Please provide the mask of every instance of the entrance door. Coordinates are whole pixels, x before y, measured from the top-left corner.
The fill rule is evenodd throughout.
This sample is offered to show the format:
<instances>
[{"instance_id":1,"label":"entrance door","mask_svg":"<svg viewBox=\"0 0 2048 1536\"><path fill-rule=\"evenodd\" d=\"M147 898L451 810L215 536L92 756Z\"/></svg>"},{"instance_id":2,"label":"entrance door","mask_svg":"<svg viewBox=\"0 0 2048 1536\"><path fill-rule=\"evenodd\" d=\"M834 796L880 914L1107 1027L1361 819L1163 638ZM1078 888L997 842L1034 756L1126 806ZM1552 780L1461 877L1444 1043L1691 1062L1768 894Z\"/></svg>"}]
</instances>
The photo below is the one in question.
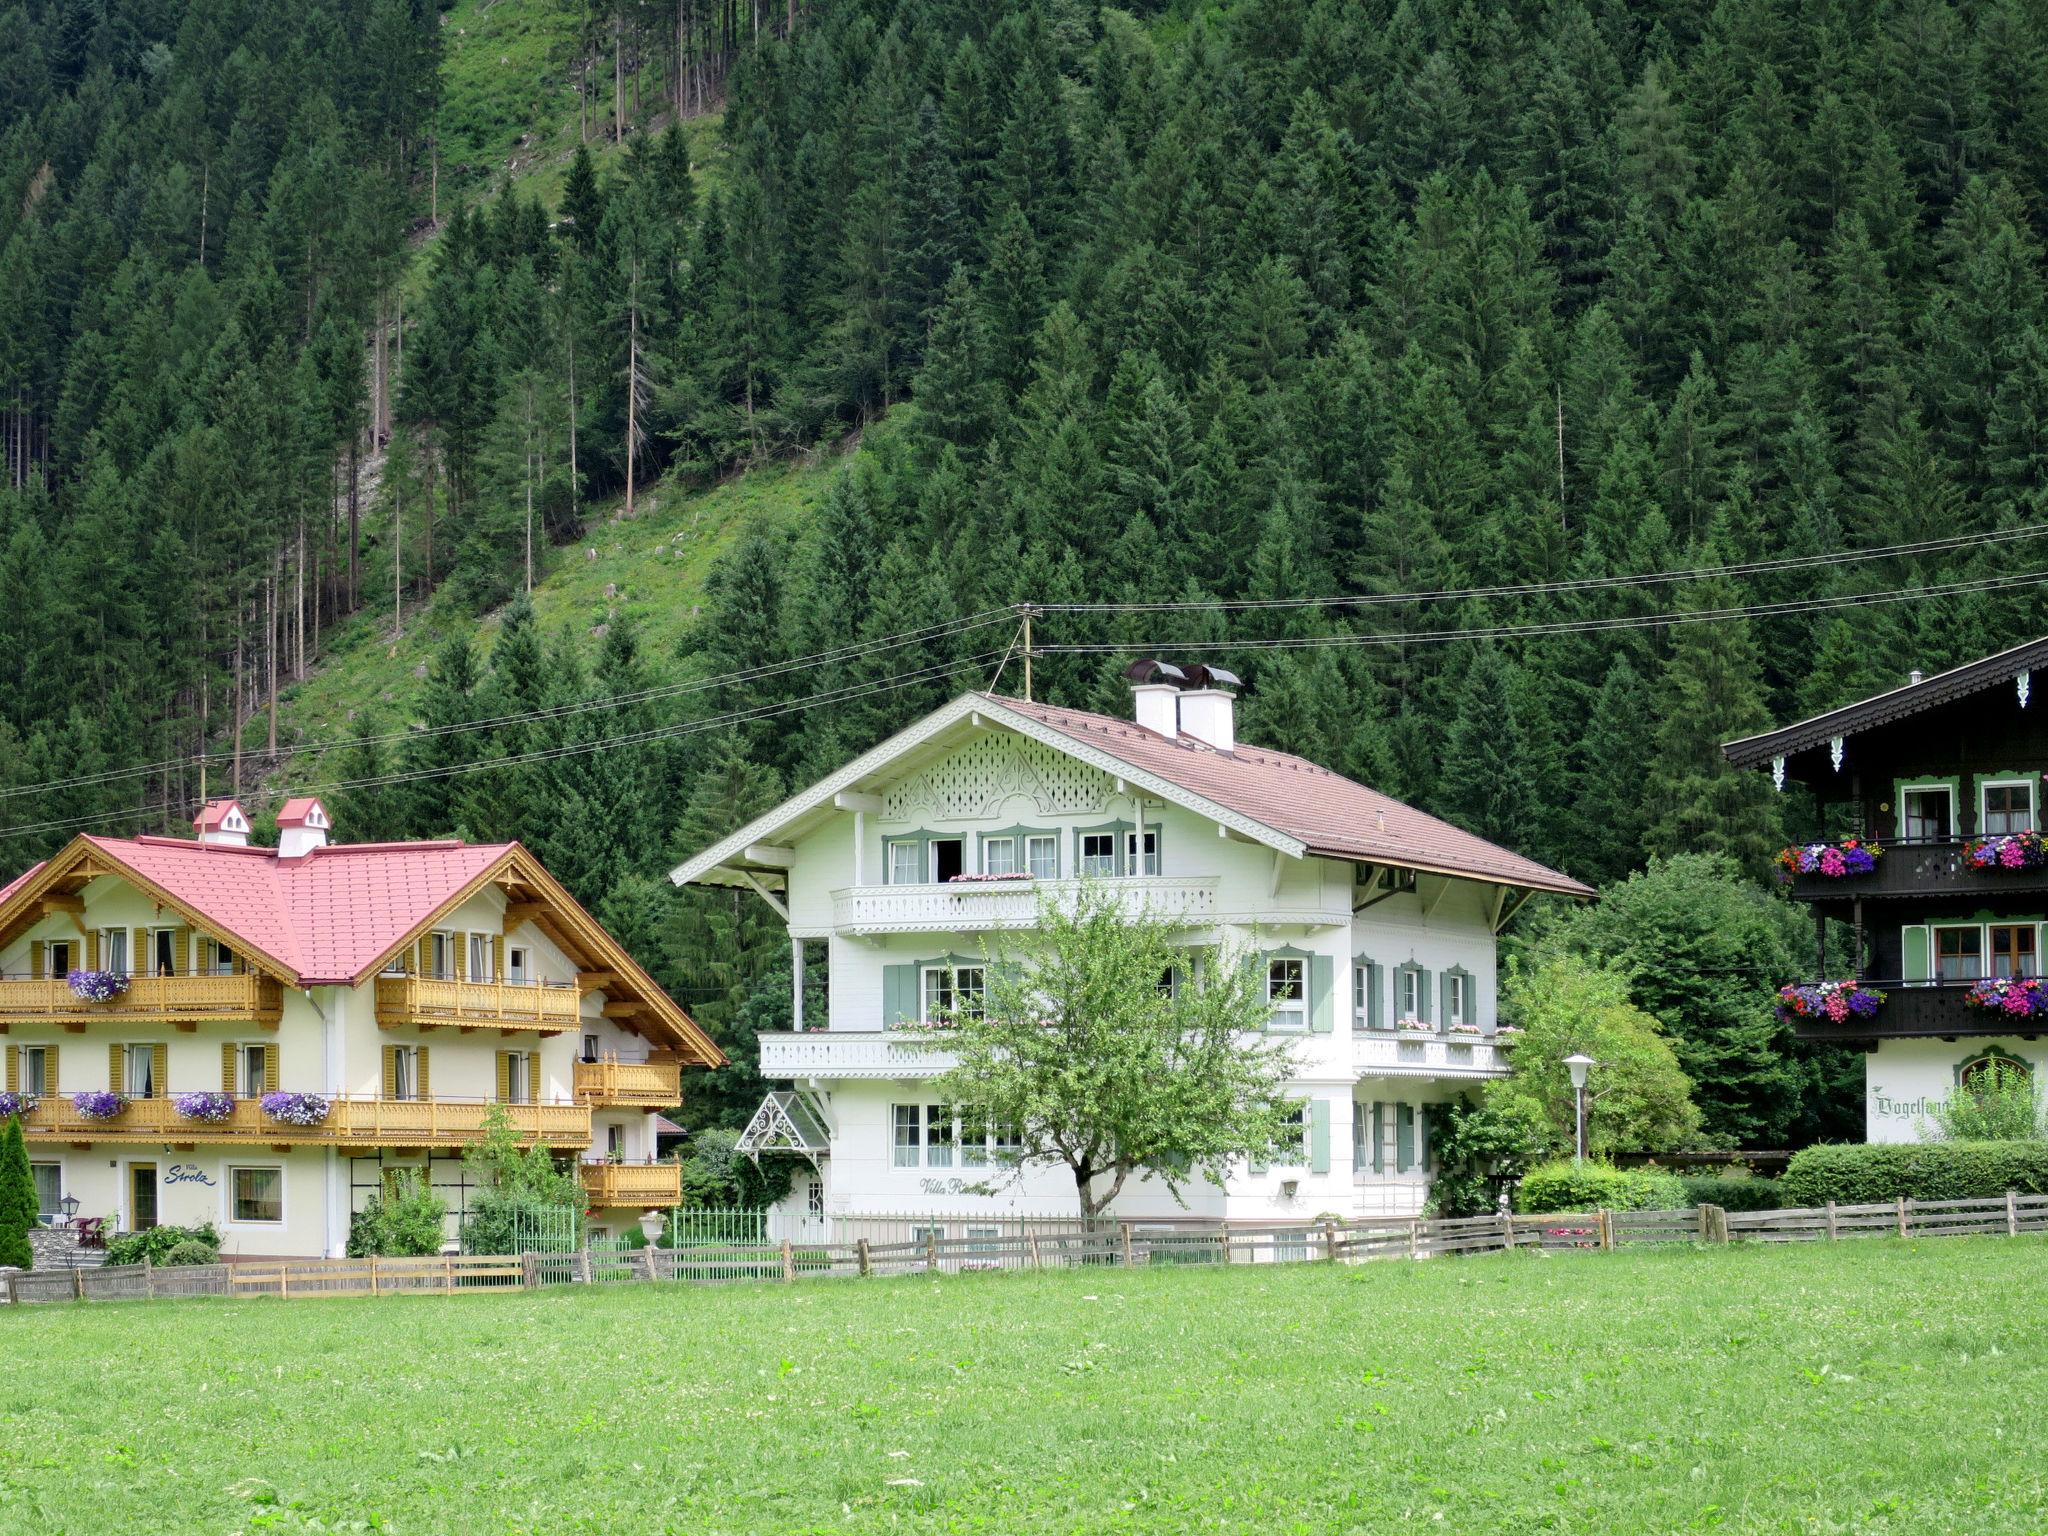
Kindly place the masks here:
<instances>
[{"instance_id":1,"label":"entrance door","mask_svg":"<svg viewBox=\"0 0 2048 1536\"><path fill-rule=\"evenodd\" d=\"M157 1184L157 1171L155 1163L132 1163L129 1170L131 1230L138 1232L153 1229L158 1223Z\"/></svg>"}]
</instances>

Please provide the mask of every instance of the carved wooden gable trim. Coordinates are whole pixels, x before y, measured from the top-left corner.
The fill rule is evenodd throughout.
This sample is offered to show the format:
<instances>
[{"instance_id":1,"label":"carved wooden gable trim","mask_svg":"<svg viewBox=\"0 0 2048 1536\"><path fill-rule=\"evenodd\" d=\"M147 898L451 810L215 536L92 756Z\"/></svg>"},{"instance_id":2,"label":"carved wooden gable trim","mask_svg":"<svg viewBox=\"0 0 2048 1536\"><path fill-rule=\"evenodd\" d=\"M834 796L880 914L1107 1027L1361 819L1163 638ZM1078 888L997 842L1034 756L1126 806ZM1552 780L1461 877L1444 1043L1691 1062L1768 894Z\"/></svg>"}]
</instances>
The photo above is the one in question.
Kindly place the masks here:
<instances>
[{"instance_id":1,"label":"carved wooden gable trim","mask_svg":"<svg viewBox=\"0 0 2048 1536\"><path fill-rule=\"evenodd\" d=\"M886 796L886 814L893 820L972 820L994 815L1009 796L1028 795L1041 815L1102 813L1109 801L1111 781L1105 773L1047 745L1004 732L991 732L892 788Z\"/></svg>"}]
</instances>

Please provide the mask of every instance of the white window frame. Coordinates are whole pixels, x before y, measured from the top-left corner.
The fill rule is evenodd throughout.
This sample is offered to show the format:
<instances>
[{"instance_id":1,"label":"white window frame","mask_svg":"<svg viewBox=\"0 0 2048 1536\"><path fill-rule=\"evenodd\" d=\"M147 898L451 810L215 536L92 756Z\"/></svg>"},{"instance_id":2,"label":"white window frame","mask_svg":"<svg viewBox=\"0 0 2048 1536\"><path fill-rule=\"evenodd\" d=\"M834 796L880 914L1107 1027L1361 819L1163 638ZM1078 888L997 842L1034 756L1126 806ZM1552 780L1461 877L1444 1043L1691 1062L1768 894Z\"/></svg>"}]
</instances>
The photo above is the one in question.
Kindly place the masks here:
<instances>
[{"instance_id":1,"label":"white window frame","mask_svg":"<svg viewBox=\"0 0 2048 1536\"><path fill-rule=\"evenodd\" d=\"M1913 783L1909 782L1899 786L1899 801L1895 815L1895 825L1899 839L1907 840L1906 825L1907 821L1906 804L1908 796L1917 795L1939 794L1947 801L1948 811L1945 819L1948 829L1948 841L1959 836L1956 787L1948 782Z\"/></svg>"},{"instance_id":2,"label":"white window frame","mask_svg":"<svg viewBox=\"0 0 2048 1536\"><path fill-rule=\"evenodd\" d=\"M428 934L427 939L425 972L430 979L453 980L455 975L454 964L458 935L449 930L435 930Z\"/></svg>"},{"instance_id":3,"label":"white window frame","mask_svg":"<svg viewBox=\"0 0 2048 1536\"><path fill-rule=\"evenodd\" d=\"M1398 1014L1400 1020L1414 1019L1419 1021L1422 1017L1423 979L1421 969L1409 965L1398 971L1400 992Z\"/></svg>"},{"instance_id":4,"label":"white window frame","mask_svg":"<svg viewBox=\"0 0 2048 1536\"><path fill-rule=\"evenodd\" d=\"M20 1047L19 1070L21 1091L40 1098L48 1093L48 1053L51 1047L46 1044L28 1044Z\"/></svg>"},{"instance_id":5,"label":"white window frame","mask_svg":"<svg viewBox=\"0 0 2048 1536\"><path fill-rule=\"evenodd\" d=\"M920 969L920 1022L928 1025L944 1023L943 1013L952 1006L964 1006L964 999L970 996L986 999L986 968L980 964L927 966Z\"/></svg>"},{"instance_id":6,"label":"white window frame","mask_svg":"<svg viewBox=\"0 0 2048 1536\"><path fill-rule=\"evenodd\" d=\"M921 1103L898 1103L891 1106L891 1166L898 1168L916 1168L920 1164L923 1141L923 1107Z\"/></svg>"},{"instance_id":7,"label":"white window frame","mask_svg":"<svg viewBox=\"0 0 2048 1536\"><path fill-rule=\"evenodd\" d=\"M1015 835L1005 834L984 837L981 844L982 864L981 872L986 875L1010 875L1018 872L1018 839ZM1005 868L996 868L999 849Z\"/></svg>"},{"instance_id":8,"label":"white window frame","mask_svg":"<svg viewBox=\"0 0 2048 1536\"><path fill-rule=\"evenodd\" d=\"M884 839L884 867L888 885L912 885L925 883L926 859L923 839L912 838L908 839Z\"/></svg>"},{"instance_id":9,"label":"white window frame","mask_svg":"<svg viewBox=\"0 0 2048 1536\"><path fill-rule=\"evenodd\" d=\"M1352 1027L1355 1033L1369 1032L1370 1027L1370 991L1372 968L1369 964L1354 962L1352 969L1353 980Z\"/></svg>"},{"instance_id":10,"label":"white window frame","mask_svg":"<svg viewBox=\"0 0 2048 1536\"><path fill-rule=\"evenodd\" d=\"M529 961L529 948L524 945L506 947L506 982L512 985L530 985L533 981Z\"/></svg>"},{"instance_id":11,"label":"white window frame","mask_svg":"<svg viewBox=\"0 0 2048 1536\"><path fill-rule=\"evenodd\" d=\"M991 1138L988 1114L969 1106L962 1106L955 1110L957 1124L955 1138L961 1168L986 1168L990 1163Z\"/></svg>"},{"instance_id":12,"label":"white window frame","mask_svg":"<svg viewBox=\"0 0 2048 1536\"><path fill-rule=\"evenodd\" d=\"M100 928L100 969L113 974L132 975L133 956L129 952L130 940L129 931L124 927ZM116 963L114 953L117 946L120 954L120 963Z\"/></svg>"},{"instance_id":13,"label":"white window frame","mask_svg":"<svg viewBox=\"0 0 2048 1536\"><path fill-rule=\"evenodd\" d=\"M588 1063L594 1063L601 1059L601 1041L598 1034L585 1032L582 1037L582 1054L580 1059Z\"/></svg>"},{"instance_id":14,"label":"white window frame","mask_svg":"<svg viewBox=\"0 0 2048 1536\"><path fill-rule=\"evenodd\" d=\"M154 1082L154 1061L157 1042L125 1042L123 1046L123 1081L121 1090L123 1097L131 1099L157 1098L164 1096L164 1085ZM137 1060L143 1062L150 1079L151 1092L145 1094L137 1091Z\"/></svg>"},{"instance_id":15,"label":"white window frame","mask_svg":"<svg viewBox=\"0 0 2048 1536\"><path fill-rule=\"evenodd\" d=\"M225 1181L223 1224L237 1226L283 1227L286 1221L286 1171L282 1165L238 1164L229 1166ZM275 1217L243 1217L238 1214L240 1206L239 1177L244 1174L271 1174L276 1179L275 1198L277 1213Z\"/></svg>"},{"instance_id":16,"label":"white window frame","mask_svg":"<svg viewBox=\"0 0 2048 1536\"><path fill-rule=\"evenodd\" d=\"M1122 862L1121 873L1127 876L1159 876L1161 872L1161 860L1158 828L1143 828L1143 854L1142 863L1139 854L1139 829L1125 832L1122 839Z\"/></svg>"},{"instance_id":17,"label":"white window frame","mask_svg":"<svg viewBox=\"0 0 2048 1536\"><path fill-rule=\"evenodd\" d=\"M1057 879L1059 872L1059 836L1052 833L1028 834L1024 839L1024 867L1034 879ZM1042 861L1038 856L1041 845L1048 856Z\"/></svg>"},{"instance_id":18,"label":"white window frame","mask_svg":"<svg viewBox=\"0 0 2048 1536\"><path fill-rule=\"evenodd\" d=\"M812 1219L821 1219L825 1213L824 1181L821 1176L813 1175L807 1180L806 1199L806 1212Z\"/></svg>"},{"instance_id":19,"label":"white window frame","mask_svg":"<svg viewBox=\"0 0 2048 1536\"><path fill-rule=\"evenodd\" d=\"M61 1214L61 1204L64 1193L64 1166L62 1161L32 1160L30 1164L33 1179L41 1170L50 1170L56 1174L56 1198L44 1209L41 1194L41 1181L36 1181L38 1210L38 1217L54 1217Z\"/></svg>"},{"instance_id":20,"label":"white window frame","mask_svg":"<svg viewBox=\"0 0 2048 1536\"><path fill-rule=\"evenodd\" d=\"M47 941L45 947L45 969L48 976L60 980L71 970L75 968L81 951L77 941L67 938ZM61 947L64 953L62 964L58 962L57 951Z\"/></svg>"},{"instance_id":21,"label":"white window frame","mask_svg":"<svg viewBox=\"0 0 2048 1536\"><path fill-rule=\"evenodd\" d=\"M1447 970L1444 974L1445 996L1445 1017L1440 1021L1444 1027L1470 1022L1470 977L1454 970Z\"/></svg>"},{"instance_id":22,"label":"white window frame","mask_svg":"<svg viewBox=\"0 0 2048 1536\"><path fill-rule=\"evenodd\" d=\"M1979 980L1986 974L1989 946L1985 925L1973 923L1938 923L1929 925L1928 950L1929 968L1935 983ZM1978 939L1976 957L1978 968L1974 976L1949 977L1942 973L1939 934L1951 931L1974 933Z\"/></svg>"},{"instance_id":23,"label":"white window frame","mask_svg":"<svg viewBox=\"0 0 2048 1536\"><path fill-rule=\"evenodd\" d=\"M606 1144L607 1157L612 1160L622 1160L625 1155L625 1127L617 1122L606 1126L607 1137Z\"/></svg>"},{"instance_id":24,"label":"white window frame","mask_svg":"<svg viewBox=\"0 0 2048 1536\"><path fill-rule=\"evenodd\" d=\"M2030 777L2001 777L1985 779L1979 782L1977 790L1977 809L1979 833L1988 832L1988 791L1994 788L2024 787L2028 792L2028 807L2025 827L2012 830L2023 830L2038 827L2040 814L2039 793L2036 781Z\"/></svg>"},{"instance_id":25,"label":"white window frame","mask_svg":"<svg viewBox=\"0 0 2048 1536\"><path fill-rule=\"evenodd\" d=\"M1307 991L1309 960L1301 956L1271 956L1267 962L1266 990L1268 1002L1272 1009L1268 1026L1271 1030L1290 1033L1305 1033L1309 1027ZM1295 990L1291 1001L1275 991L1276 984L1282 987L1292 986ZM1291 982L1286 976L1291 967Z\"/></svg>"},{"instance_id":26,"label":"white window frame","mask_svg":"<svg viewBox=\"0 0 2048 1536\"><path fill-rule=\"evenodd\" d=\"M209 974L218 975L232 975L235 958L235 952L232 947L214 939L210 944L208 964L206 968Z\"/></svg>"},{"instance_id":27,"label":"white window frame","mask_svg":"<svg viewBox=\"0 0 2048 1536\"><path fill-rule=\"evenodd\" d=\"M147 941L149 945L148 967L147 974L151 976L167 975L178 976L179 954L176 928L159 926L147 930ZM159 949L161 945L166 951L164 965L159 969Z\"/></svg>"},{"instance_id":28,"label":"white window frame","mask_svg":"<svg viewBox=\"0 0 2048 1536\"><path fill-rule=\"evenodd\" d=\"M1077 841L1077 873L1084 876L1114 876L1117 872L1117 834L1106 832L1081 833ZM1090 843L1107 845L1102 853L1090 853Z\"/></svg>"},{"instance_id":29,"label":"white window frame","mask_svg":"<svg viewBox=\"0 0 2048 1536\"><path fill-rule=\"evenodd\" d=\"M486 933L472 933L467 934L468 958L468 970L467 979L471 981L494 982L499 979L494 973L492 936Z\"/></svg>"},{"instance_id":30,"label":"white window frame","mask_svg":"<svg viewBox=\"0 0 2048 1536\"><path fill-rule=\"evenodd\" d=\"M505 1051L506 1069L507 1103L517 1105L534 1103L533 1084L530 1079L528 1055L522 1050Z\"/></svg>"},{"instance_id":31,"label":"white window frame","mask_svg":"<svg viewBox=\"0 0 2048 1536\"><path fill-rule=\"evenodd\" d=\"M928 1103L926 1107L925 1130L925 1167L950 1169L957 1165L959 1144L959 1128L956 1107L941 1103Z\"/></svg>"},{"instance_id":32,"label":"white window frame","mask_svg":"<svg viewBox=\"0 0 2048 1536\"><path fill-rule=\"evenodd\" d=\"M1284 1122L1297 1128L1299 1133L1292 1150L1283 1150L1276 1154L1274 1161L1276 1166L1293 1168L1306 1166L1309 1162L1309 1138L1312 1124L1308 1101L1295 1101L1284 1117Z\"/></svg>"},{"instance_id":33,"label":"white window frame","mask_svg":"<svg viewBox=\"0 0 2048 1536\"><path fill-rule=\"evenodd\" d=\"M267 1048L263 1043L240 1042L236 1046L236 1077L244 1098L260 1098L265 1090L264 1085L267 1075Z\"/></svg>"},{"instance_id":34,"label":"white window frame","mask_svg":"<svg viewBox=\"0 0 2048 1536\"><path fill-rule=\"evenodd\" d=\"M946 883L939 873L939 848L946 844L958 844L960 848L960 871L964 874L970 871L968 837L962 836L932 837L926 841L927 855L926 882L932 884Z\"/></svg>"},{"instance_id":35,"label":"white window frame","mask_svg":"<svg viewBox=\"0 0 2048 1536\"><path fill-rule=\"evenodd\" d=\"M394 1046L394 1102L418 1102L418 1047L413 1045Z\"/></svg>"}]
</instances>

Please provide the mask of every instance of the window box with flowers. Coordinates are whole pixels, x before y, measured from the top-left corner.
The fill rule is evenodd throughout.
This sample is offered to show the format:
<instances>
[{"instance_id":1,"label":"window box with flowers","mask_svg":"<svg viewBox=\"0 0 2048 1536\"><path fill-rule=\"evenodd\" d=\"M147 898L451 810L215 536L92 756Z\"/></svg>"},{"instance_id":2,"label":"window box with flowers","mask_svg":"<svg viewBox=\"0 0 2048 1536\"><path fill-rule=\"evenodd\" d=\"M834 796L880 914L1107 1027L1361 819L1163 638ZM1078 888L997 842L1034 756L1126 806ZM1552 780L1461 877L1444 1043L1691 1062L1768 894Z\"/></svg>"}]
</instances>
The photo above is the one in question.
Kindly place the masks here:
<instances>
[{"instance_id":1,"label":"window box with flowers","mask_svg":"<svg viewBox=\"0 0 2048 1536\"><path fill-rule=\"evenodd\" d=\"M1466 1041L1479 1037L1484 1033L1478 1024L1467 1022L1459 1022L1447 1026L1446 1033L1451 1036Z\"/></svg>"},{"instance_id":2,"label":"window box with flowers","mask_svg":"<svg viewBox=\"0 0 2048 1536\"><path fill-rule=\"evenodd\" d=\"M1820 842L1785 847L1774 859L1781 872L1781 878L1788 880L1798 875L1814 875L1830 879L1852 878L1874 873L1885 851L1877 842L1851 836L1838 842Z\"/></svg>"},{"instance_id":3,"label":"window box with flowers","mask_svg":"<svg viewBox=\"0 0 2048 1536\"><path fill-rule=\"evenodd\" d=\"M1413 1017L1401 1019L1396 1026L1399 1034L1410 1036L1427 1036L1437 1033L1435 1026L1428 1022Z\"/></svg>"},{"instance_id":4,"label":"window box with flowers","mask_svg":"<svg viewBox=\"0 0 2048 1536\"><path fill-rule=\"evenodd\" d=\"M1823 1018L1836 1022L1875 1016L1885 1003L1885 993L1863 986L1852 979L1788 985L1780 989L1777 1010L1780 1018L1788 1022L1798 1018Z\"/></svg>"},{"instance_id":5,"label":"window box with flowers","mask_svg":"<svg viewBox=\"0 0 2048 1536\"><path fill-rule=\"evenodd\" d=\"M99 1003L111 1002L125 994L129 989L129 979L125 974L104 970L74 969L67 973L66 982L73 994L84 1001Z\"/></svg>"},{"instance_id":6,"label":"window box with flowers","mask_svg":"<svg viewBox=\"0 0 2048 1536\"><path fill-rule=\"evenodd\" d=\"M263 1113L278 1124L302 1128L314 1128L324 1123L329 1113L329 1101L316 1093L270 1092L261 1096L260 1105Z\"/></svg>"},{"instance_id":7,"label":"window box with flowers","mask_svg":"<svg viewBox=\"0 0 2048 1536\"><path fill-rule=\"evenodd\" d=\"M2048 839L2033 828L2014 833L1980 836L1968 840L1964 847L1964 861L1973 870L1996 871L2027 871L2048 867Z\"/></svg>"},{"instance_id":8,"label":"window box with flowers","mask_svg":"<svg viewBox=\"0 0 2048 1536\"><path fill-rule=\"evenodd\" d=\"M202 1091L174 1095L171 1102L173 1110L180 1118L207 1124L220 1124L232 1119L235 1103L233 1095L220 1091Z\"/></svg>"},{"instance_id":9,"label":"window box with flowers","mask_svg":"<svg viewBox=\"0 0 2048 1536\"><path fill-rule=\"evenodd\" d=\"M73 1110L80 1118L92 1120L113 1120L127 1109L129 1102L122 1094L104 1090L90 1090L74 1094L72 1102Z\"/></svg>"},{"instance_id":10,"label":"window box with flowers","mask_svg":"<svg viewBox=\"0 0 2048 1536\"><path fill-rule=\"evenodd\" d=\"M36 1109L40 1101L35 1094L20 1091L6 1090L0 1092L0 1122L17 1117L26 1117Z\"/></svg>"},{"instance_id":11,"label":"window box with flowers","mask_svg":"<svg viewBox=\"0 0 2048 1536\"><path fill-rule=\"evenodd\" d=\"M1980 980L1973 984L1964 996L1964 1005L2017 1018L2032 1018L2048 1013L2048 988L2041 979L2032 977L1995 977Z\"/></svg>"},{"instance_id":12,"label":"window box with flowers","mask_svg":"<svg viewBox=\"0 0 2048 1536\"><path fill-rule=\"evenodd\" d=\"M1503 1025L1496 1029L1493 1039L1493 1043L1497 1049L1511 1048L1519 1044L1523 1036L1523 1031L1519 1026Z\"/></svg>"}]
</instances>

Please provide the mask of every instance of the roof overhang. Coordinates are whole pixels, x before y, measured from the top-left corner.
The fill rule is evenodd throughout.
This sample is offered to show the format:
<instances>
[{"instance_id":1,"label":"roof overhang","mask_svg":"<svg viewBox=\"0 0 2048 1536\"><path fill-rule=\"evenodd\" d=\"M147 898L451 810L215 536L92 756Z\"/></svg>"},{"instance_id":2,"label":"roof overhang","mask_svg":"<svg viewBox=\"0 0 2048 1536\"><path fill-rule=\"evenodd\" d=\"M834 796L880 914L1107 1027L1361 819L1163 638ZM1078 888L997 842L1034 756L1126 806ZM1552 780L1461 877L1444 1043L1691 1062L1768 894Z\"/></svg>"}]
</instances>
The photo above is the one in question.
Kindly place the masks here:
<instances>
[{"instance_id":1,"label":"roof overhang","mask_svg":"<svg viewBox=\"0 0 2048 1536\"><path fill-rule=\"evenodd\" d=\"M726 838L684 861L669 876L676 884L742 885L784 890L787 864L775 861L780 849L839 812L838 797L862 794L883 783L896 780L990 729L1008 730L1057 750L1165 803L1177 805L1249 840L1298 859L1311 851L1300 839L1239 813L982 694L965 694L946 704Z\"/></svg>"},{"instance_id":2,"label":"roof overhang","mask_svg":"<svg viewBox=\"0 0 2048 1536\"><path fill-rule=\"evenodd\" d=\"M814 1161L830 1154L830 1136L823 1124L802 1093L778 1089L768 1094L735 1143L737 1151L755 1160L768 1153L789 1153L806 1157Z\"/></svg>"}]
</instances>

